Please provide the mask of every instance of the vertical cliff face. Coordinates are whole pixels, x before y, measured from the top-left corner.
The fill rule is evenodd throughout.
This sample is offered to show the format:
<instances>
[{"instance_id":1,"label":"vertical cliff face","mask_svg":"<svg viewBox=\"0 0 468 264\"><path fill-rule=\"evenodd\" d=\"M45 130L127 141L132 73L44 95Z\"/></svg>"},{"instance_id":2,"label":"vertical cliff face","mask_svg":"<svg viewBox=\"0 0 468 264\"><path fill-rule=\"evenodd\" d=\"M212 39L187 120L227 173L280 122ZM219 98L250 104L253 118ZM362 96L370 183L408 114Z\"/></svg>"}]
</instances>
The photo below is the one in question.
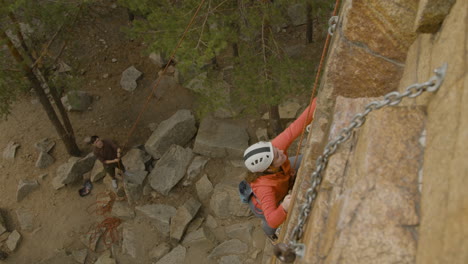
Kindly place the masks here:
<instances>
[{"instance_id":1,"label":"vertical cliff face","mask_svg":"<svg viewBox=\"0 0 468 264\"><path fill-rule=\"evenodd\" d=\"M333 39L321 85L314 124L294 191L296 201L283 233L286 243L296 223L305 192L310 186L310 176L315 168L315 158L322 153L324 145L349 123L354 114L363 111L366 104L391 91L404 91L410 84L426 82L433 74L433 70L447 61L448 68L444 82L437 93L423 95L414 99L404 99L398 106L385 108L372 112L364 125L331 157L316 201L307 223L302 241L306 246L305 256L296 263L468 263L468 192L464 191L468 182L468 77L468 1L423 0L419 1L348 1L342 4L339 26Z\"/></svg>"}]
</instances>

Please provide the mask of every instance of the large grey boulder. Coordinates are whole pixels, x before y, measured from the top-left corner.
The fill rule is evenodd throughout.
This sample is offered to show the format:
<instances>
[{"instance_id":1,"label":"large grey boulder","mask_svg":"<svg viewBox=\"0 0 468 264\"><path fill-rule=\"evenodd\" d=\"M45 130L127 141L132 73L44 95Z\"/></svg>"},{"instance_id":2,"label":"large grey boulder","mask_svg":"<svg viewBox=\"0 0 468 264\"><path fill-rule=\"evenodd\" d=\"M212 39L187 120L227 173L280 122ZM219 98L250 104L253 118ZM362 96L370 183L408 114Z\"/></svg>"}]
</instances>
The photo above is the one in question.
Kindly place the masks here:
<instances>
[{"instance_id":1,"label":"large grey boulder","mask_svg":"<svg viewBox=\"0 0 468 264\"><path fill-rule=\"evenodd\" d=\"M15 230L8 236L7 242L6 240L6 245L9 251L13 252L16 249L21 238L21 235L17 232L19 231Z\"/></svg>"},{"instance_id":2,"label":"large grey boulder","mask_svg":"<svg viewBox=\"0 0 468 264\"><path fill-rule=\"evenodd\" d=\"M51 155L46 152L41 151L35 165L38 168L43 169L48 167L53 164L55 160Z\"/></svg>"},{"instance_id":3,"label":"large grey boulder","mask_svg":"<svg viewBox=\"0 0 468 264\"><path fill-rule=\"evenodd\" d=\"M189 142L194 136L197 130L195 124L195 119L192 113L188 110L179 110L172 116L168 119L160 123L156 130L152 134L145 144L145 148L148 153L152 155L156 159L161 158L164 154L170 147L173 144L183 146Z\"/></svg>"},{"instance_id":4,"label":"large grey boulder","mask_svg":"<svg viewBox=\"0 0 468 264\"><path fill-rule=\"evenodd\" d=\"M71 252L72 254L73 259L79 263L84 264L86 259L88 255L87 249L85 248L86 249L74 250Z\"/></svg>"},{"instance_id":5,"label":"large grey boulder","mask_svg":"<svg viewBox=\"0 0 468 264\"><path fill-rule=\"evenodd\" d=\"M307 21L307 17L306 8L304 4L296 4L291 6L290 6L287 11L293 25L293 26L297 26L305 24Z\"/></svg>"},{"instance_id":6,"label":"large grey boulder","mask_svg":"<svg viewBox=\"0 0 468 264\"><path fill-rule=\"evenodd\" d=\"M166 63L165 59L163 57L160 53L154 53L154 52L149 55L149 57L150 61L154 64L159 68L162 68Z\"/></svg>"},{"instance_id":7,"label":"large grey boulder","mask_svg":"<svg viewBox=\"0 0 468 264\"><path fill-rule=\"evenodd\" d=\"M136 241L136 237L135 233L131 227L127 224L123 226L122 237L122 252L129 255L134 258L138 257L137 256L137 251L135 243Z\"/></svg>"},{"instance_id":8,"label":"large grey boulder","mask_svg":"<svg viewBox=\"0 0 468 264\"><path fill-rule=\"evenodd\" d=\"M252 234L254 227L252 223L248 222L244 222L242 223L234 224L226 227L225 229L226 235L230 238L234 239L238 239L244 242L249 243L252 239Z\"/></svg>"},{"instance_id":9,"label":"large grey boulder","mask_svg":"<svg viewBox=\"0 0 468 264\"><path fill-rule=\"evenodd\" d=\"M182 179L185 174L187 168L193 156L192 150L188 148L184 149L184 148L177 145L172 145L171 147L157 163L154 168L149 175L149 179L151 187L163 195L168 195L169 191Z\"/></svg>"},{"instance_id":10,"label":"large grey boulder","mask_svg":"<svg viewBox=\"0 0 468 264\"><path fill-rule=\"evenodd\" d=\"M247 244L244 243L237 239L233 239L224 242L219 245L213 249L213 250L208 257L210 259L216 258L228 255L239 255L244 254L248 252L248 248Z\"/></svg>"},{"instance_id":11,"label":"large grey boulder","mask_svg":"<svg viewBox=\"0 0 468 264\"><path fill-rule=\"evenodd\" d=\"M17 148L20 146L18 143L13 142L9 142L5 148L3 152L3 158L11 160L15 158Z\"/></svg>"},{"instance_id":12,"label":"large grey boulder","mask_svg":"<svg viewBox=\"0 0 468 264\"><path fill-rule=\"evenodd\" d=\"M37 180L20 180L20 181L18 184L17 193L16 198L17 196L17 202L19 202L25 198L31 192L39 187Z\"/></svg>"},{"instance_id":13,"label":"large grey boulder","mask_svg":"<svg viewBox=\"0 0 468 264\"><path fill-rule=\"evenodd\" d=\"M0 235L1 235L5 232L7 231L5 224L5 221L2 214L1 215L1 210L0 212Z\"/></svg>"},{"instance_id":14,"label":"large grey boulder","mask_svg":"<svg viewBox=\"0 0 468 264\"><path fill-rule=\"evenodd\" d=\"M161 99L167 92L172 90L176 88L179 84L178 85L178 80L176 76L160 75L156 81L152 84L152 87L155 87L157 83L157 86L154 91L154 95L156 99Z\"/></svg>"},{"instance_id":15,"label":"large grey boulder","mask_svg":"<svg viewBox=\"0 0 468 264\"><path fill-rule=\"evenodd\" d=\"M112 208L111 215L125 220L130 220L134 218L135 217L135 213L134 211L126 202L122 201L115 201Z\"/></svg>"},{"instance_id":16,"label":"large grey boulder","mask_svg":"<svg viewBox=\"0 0 468 264\"><path fill-rule=\"evenodd\" d=\"M68 162L59 166L57 169L57 175L54 180L56 184L64 184L62 185L73 183L81 179L83 175L91 170L95 164L96 158L93 153L89 153L88 155L83 158L79 158L75 157L70 158Z\"/></svg>"},{"instance_id":17,"label":"large grey boulder","mask_svg":"<svg viewBox=\"0 0 468 264\"><path fill-rule=\"evenodd\" d=\"M158 245L149 252L149 257L152 261L156 261L158 260L165 255L170 252L171 248L169 244L165 242L162 243Z\"/></svg>"},{"instance_id":18,"label":"large grey boulder","mask_svg":"<svg viewBox=\"0 0 468 264\"><path fill-rule=\"evenodd\" d=\"M148 174L148 172L143 170L139 171L133 171L127 170L125 174L124 181L125 182L124 187L127 197L128 203L132 205L133 204L141 198L143 194L143 183L146 178Z\"/></svg>"},{"instance_id":19,"label":"large grey boulder","mask_svg":"<svg viewBox=\"0 0 468 264\"><path fill-rule=\"evenodd\" d=\"M238 182L231 181L228 181L217 184L210 201L210 208L218 218L225 219L229 218L233 216L250 216L251 212L248 205L241 203L238 192Z\"/></svg>"},{"instance_id":20,"label":"large grey boulder","mask_svg":"<svg viewBox=\"0 0 468 264\"><path fill-rule=\"evenodd\" d=\"M131 92L135 90L137 86L137 80L142 76L142 72L138 71L134 66L132 66L128 68L122 73L122 75L120 83L121 87L125 90Z\"/></svg>"},{"instance_id":21,"label":"large grey boulder","mask_svg":"<svg viewBox=\"0 0 468 264\"><path fill-rule=\"evenodd\" d=\"M183 183L183 186L187 186L191 185L196 178L204 168L209 159L209 158L197 155L193 160L187 170L187 176Z\"/></svg>"},{"instance_id":22,"label":"large grey boulder","mask_svg":"<svg viewBox=\"0 0 468 264\"><path fill-rule=\"evenodd\" d=\"M116 264L116 260L111 257L111 253L108 249L108 251L105 251L97 260L94 264Z\"/></svg>"},{"instance_id":23,"label":"large grey boulder","mask_svg":"<svg viewBox=\"0 0 468 264\"><path fill-rule=\"evenodd\" d=\"M249 137L245 128L236 125L224 120L217 120L210 116L203 119L200 125L199 131L198 131L194 146L194 152L206 156L216 158L241 158L245 149L248 147L248 143Z\"/></svg>"},{"instance_id":24,"label":"large grey boulder","mask_svg":"<svg viewBox=\"0 0 468 264\"><path fill-rule=\"evenodd\" d=\"M101 161L97 160L96 160L90 174L90 179L93 183L94 182L98 181L106 176L106 172L103 165Z\"/></svg>"},{"instance_id":25,"label":"large grey boulder","mask_svg":"<svg viewBox=\"0 0 468 264\"><path fill-rule=\"evenodd\" d=\"M40 152L44 152L48 153L55 145L56 143L52 139L48 138L44 138L34 144L34 147Z\"/></svg>"},{"instance_id":26,"label":"large grey boulder","mask_svg":"<svg viewBox=\"0 0 468 264\"><path fill-rule=\"evenodd\" d=\"M170 230L170 236L177 241L181 239L187 227L190 222L194 218L201 206L201 203L191 197L190 199L185 202L184 205L178 208L176 214L172 217L171 221Z\"/></svg>"},{"instance_id":27,"label":"large grey boulder","mask_svg":"<svg viewBox=\"0 0 468 264\"><path fill-rule=\"evenodd\" d=\"M216 239L214 234L210 231L210 229L206 227L202 227L195 231L188 233L184 238L182 242L182 245L187 246L197 245L206 244L213 246Z\"/></svg>"},{"instance_id":28,"label":"large grey boulder","mask_svg":"<svg viewBox=\"0 0 468 264\"><path fill-rule=\"evenodd\" d=\"M138 212L142 213L148 217L152 220L156 227L161 233L165 235L169 234L170 226L170 219L175 215L177 210L173 207L168 205L160 204L152 204L150 205L138 206L134 209Z\"/></svg>"},{"instance_id":29,"label":"large grey boulder","mask_svg":"<svg viewBox=\"0 0 468 264\"><path fill-rule=\"evenodd\" d=\"M209 198L213 190L213 186L206 174L196 183L196 189L199 199L203 201Z\"/></svg>"},{"instance_id":30,"label":"large grey boulder","mask_svg":"<svg viewBox=\"0 0 468 264\"><path fill-rule=\"evenodd\" d=\"M180 245L179 245L175 248L169 253L159 260L156 264L177 264L184 263L186 252L186 248Z\"/></svg>"},{"instance_id":31,"label":"large grey boulder","mask_svg":"<svg viewBox=\"0 0 468 264\"><path fill-rule=\"evenodd\" d=\"M61 98L61 100L65 108L69 111L86 111L91 104L92 102L92 96L91 96L87 93L83 91L71 91Z\"/></svg>"},{"instance_id":32,"label":"large grey boulder","mask_svg":"<svg viewBox=\"0 0 468 264\"><path fill-rule=\"evenodd\" d=\"M130 150L122 157L122 161L125 166L126 170L143 171L145 170L145 163L149 161L152 158L146 152L140 149L136 148L133 148Z\"/></svg>"},{"instance_id":33,"label":"large grey boulder","mask_svg":"<svg viewBox=\"0 0 468 264\"><path fill-rule=\"evenodd\" d=\"M28 210L20 208L21 209L16 210L16 213L19 224L22 231L30 232L33 231L35 220L34 215Z\"/></svg>"}]
</instances>

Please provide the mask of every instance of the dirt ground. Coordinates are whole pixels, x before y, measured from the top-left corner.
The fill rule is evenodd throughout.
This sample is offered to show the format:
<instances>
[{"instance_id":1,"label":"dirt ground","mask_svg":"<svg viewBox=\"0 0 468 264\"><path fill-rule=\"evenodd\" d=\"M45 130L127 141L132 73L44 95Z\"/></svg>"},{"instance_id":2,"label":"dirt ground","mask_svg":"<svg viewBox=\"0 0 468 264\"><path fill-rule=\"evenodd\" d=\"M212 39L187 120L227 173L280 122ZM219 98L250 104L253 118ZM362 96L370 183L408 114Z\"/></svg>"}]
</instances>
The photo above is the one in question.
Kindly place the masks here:
<instances>
[{"instance_id":1,"label":"dirt ground","mask_svg":"<svg viewBox=\"0 0 468 264\"><path fill-rule=\"evenodd\" d=\"M15 211L21 208L26 209L35 216L33 232L21 232L22 238L16 251L1 263L36 263L54 256L59 252L84 248L79 239L80 235L86 233L92 225L101 220L100 216L88 212L99 194L105 192L108 187L105 182L97 182L91 195L84 197L78 196L79 183L56 191L51 184L58 167L69 159L64 147L47 118L41 106L33 96L25 95L13 105L12 113L7 120L0 122L0 150L11 141L21 144L13 161L0 159L0 209L6 220L8 230L19 229ZM152 132L148 126L151 122L157 124L173 115L179 109L194 109L196 102L190 91L180 86L168 92L158 101L152 97L133 134L129 138L129 132L151 91L151 84L156 80L158 68L143 53L145 44L137 40L129 40L122 31L122 27L128 26L128 18L125 9L109 8L100 9L97 15L79 23L73 30L76 41L65 49L62 60L76 71L85 73L80 77L85 81L79 89L90 93L95 99L89 111L69 113L80 149L86 154L92 149L82 141L85 137L96 134L106 138L111 138L122 144L128 140L127 147L143 144ZM44 138L51 138L57 143L50 153L56 160L53 165L45 169L36 169L35 164L39 154L33 144ZM130 93L120 88L120 78L123 71L133 65L144 74L135 91ZM20 202L15 201L18 182L23 179L38 180L40 187ZM137 226L145 235L139 239L143 241L152 241L151 246L155 245L158 239L155 230L148 229L143 219ZM224 170L224 163L220 160L213 160L207 165L207 170L217 172ZM189 194L178 185L174 192L168 199L178 200L182 197ZM249 132L255 131L255 125L264 125L246 120L238 120L239 124L249 128ZM162 197L150 197L145 201L158 199ZM211 178L215 183L220 179ZM38 176L48 174L43 179ZM131 261L122 263L141 263ZM319 55L320 51L313 50Z\"/></svg>"}]
</instances>

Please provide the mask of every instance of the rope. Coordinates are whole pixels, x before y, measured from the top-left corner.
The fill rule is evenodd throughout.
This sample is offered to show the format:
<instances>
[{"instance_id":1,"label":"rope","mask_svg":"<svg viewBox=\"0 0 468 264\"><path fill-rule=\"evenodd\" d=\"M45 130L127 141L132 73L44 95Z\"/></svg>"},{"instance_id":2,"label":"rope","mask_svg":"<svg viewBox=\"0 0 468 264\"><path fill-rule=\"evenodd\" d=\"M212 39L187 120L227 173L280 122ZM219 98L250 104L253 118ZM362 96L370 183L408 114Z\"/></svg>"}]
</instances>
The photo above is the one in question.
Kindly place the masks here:
<instances>
[{"instance_id":1,"label":"rope","mask_svg":"<svg viewBox=\"0 0 468 264\"><path fill-rule=\"evenodd\" d=\"M87 243L87 247L95 253L95 247L91 246L94 244L97 244L98 240L102 239L106 250L114 244L119 243L120 237L118 234L117 227L121 224L122 220L118 218L112 217L106 217L104 220L97 224L91 226L86 234L88 237ZM92 203L86 210L89 214L106 215L111 212L114 203L116 199L116 195L112 192L101 192L96 195L96 202ZM102 198L108 198L110 199L107 201L102 201ZM91 210L90 209L93 205L95 208Z\"/></svg>"},{"instance_id":2,"label":"rope","mask_svg":"<svg viewBox=\"0 0 468 264\"><path fill-rule=\"evenodd\" d=\"M188 31L192 25L194 20L198 14L201 8L205 1L206 0L201 0L201 1L197 9L189 22L176 47L173 51L168 62L165 67L161 75L162 76L164 75L171 64L175 56L175 54L179 48L186 35ZM145 103L139 113L136 120L132 126L129 132L125 141L123 149L127 146L129 140L141 118L142 115L145 111L149 102L157 88L162 78L160 78L162 77L158 78L156 83L152 89L151 92L147 98Z\"/></svg>"},{"instance_id":3,"label":"rope","mask_svg":"<svg viewBox=\"0 0 468 264\"><path fill-rule=\"evenodd\" d=\"M315 93L317 88L320 75L323 65L328 49L329 43L331 38L331 34L327 34L326 40L324 46L321 57L318 69L315 78L313 89L311 94L310 99L309 105L311 105L313 101L314 97L313 97ZM307 125L304 123L299 143L296 153L296 157L297 156L299 155L302 143L304 137L305 129ZM339 3L339 0L336 0L335 6L334 8L333 15L331 16L336 16L337 11ZM307 113L306 120L308 120L310 116L310 108ZM296 158L292 167L293 168L295 168L297 160Z\"/></svg>"},{"instance_id":4,"label":"rope","mask_svg":"<svg viewBox=\"0 0 468 264\"><path fill-rule=\"evenodd\" d=\"M317 72L315 76L314 84L310 99L309 105L311 105L313 101L315 92L316 92L321 73L327 52L331 37L331 35L327 34L322 53L319 65ZM297 150L296 151L296 157L299 155L307 124L304 123L301 134ZM336 0L334 9L332 17L337 15L338 8L340 1ZM293 208L295 201L296 196L292 196L292 199L290 204L290 208ZM281 232L280 237L277 241L283 240L285 233L283 227L283 232ZM272 264L276 263L276 257L274 254L270 262ZM306 120L308 120L311 114L310 108L307 113ZM292 214L288 213L287 218L285 222L289 222L291 215ZM297 160L296 158L292 167L292 169L296 167Z\"/></svg>"}]
</instances>

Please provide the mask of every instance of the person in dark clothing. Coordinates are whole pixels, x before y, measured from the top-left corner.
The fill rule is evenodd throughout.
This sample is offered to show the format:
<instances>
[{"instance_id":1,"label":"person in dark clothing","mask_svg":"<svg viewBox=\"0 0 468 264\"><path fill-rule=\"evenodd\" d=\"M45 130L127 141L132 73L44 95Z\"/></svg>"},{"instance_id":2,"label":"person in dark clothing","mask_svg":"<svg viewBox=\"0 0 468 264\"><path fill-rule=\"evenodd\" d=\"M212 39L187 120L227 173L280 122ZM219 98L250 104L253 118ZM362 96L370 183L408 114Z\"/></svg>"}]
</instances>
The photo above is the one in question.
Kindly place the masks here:
<instances>
[{"instance_id":1,"label":"person in dark clothing","mask_svg":"<svg viewBox=\"0 0 468 264\"><path fill-rule=\"evenodd\" d=\"M107 174L111 175L112 181L112 185L116 190L118 187L117 181L115 175L115 169L117 168L125 174L125 167L121 160L121 150L116 144L116 143L111 140L105 139L101 139L97 136L92 136L90 142L93 146L93 150L94 154L103 164Z\"/></svg>"}]
</instances>

